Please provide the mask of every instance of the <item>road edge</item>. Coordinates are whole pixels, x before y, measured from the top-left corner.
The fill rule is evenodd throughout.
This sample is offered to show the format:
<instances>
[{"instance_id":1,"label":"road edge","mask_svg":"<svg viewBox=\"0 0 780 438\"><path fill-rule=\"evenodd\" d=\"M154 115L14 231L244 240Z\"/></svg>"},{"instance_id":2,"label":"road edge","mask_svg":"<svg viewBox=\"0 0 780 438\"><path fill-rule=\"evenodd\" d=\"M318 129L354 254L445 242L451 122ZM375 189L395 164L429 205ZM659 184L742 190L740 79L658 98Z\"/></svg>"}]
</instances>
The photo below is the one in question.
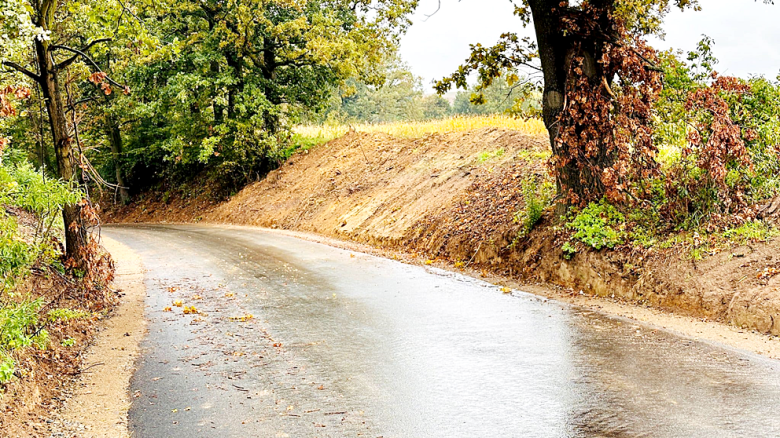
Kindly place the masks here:
<instances>
[{"instance_id":1,"label":"road edge","mask_svg":"<svg viewBox=\"0 0 780 438\"><path fill-rule=\"evenodd\" d=\"M144 283L144 269L140 256L127 246L110 238L102 237L101 244L111 253L116 265L114 286L121 295L121 300L84 355L82 372L74 383L72 393L58 414L61 430L51 436L76 436L80 438L130 438L128 414L131 403L130 380L135 370L136 362L140 354L140 344L146 333L146 321L144 313L146 291Z\"/></svg>"},{"instance_id":2,"label":"road edge","mask_svg":"<svg viewBox=\"0 0 780 438\"><path fill-rule=\"evenodd\" d=\"M359 252L397 261L402 263L429 268L435 268L487 282L500 287L508 287L515 291L530 294L542 299L548 299L597 312L611 317L624 318L631 321L660 329L685 338L751 353L773 360L780 360L780 337L752 330L744 329L718 321L679 314L669 309L660 309L616 298L603 297L546 284L534 284L489 272L455 266L455 264L446 260L437 260L430 264L425 258L405 251L377 247L349 240L344 240L311 232L244 225L206 223L211 226L226 226L240 228L252 228L297 238L346 250Z\"/></svg>"}]
</instances>

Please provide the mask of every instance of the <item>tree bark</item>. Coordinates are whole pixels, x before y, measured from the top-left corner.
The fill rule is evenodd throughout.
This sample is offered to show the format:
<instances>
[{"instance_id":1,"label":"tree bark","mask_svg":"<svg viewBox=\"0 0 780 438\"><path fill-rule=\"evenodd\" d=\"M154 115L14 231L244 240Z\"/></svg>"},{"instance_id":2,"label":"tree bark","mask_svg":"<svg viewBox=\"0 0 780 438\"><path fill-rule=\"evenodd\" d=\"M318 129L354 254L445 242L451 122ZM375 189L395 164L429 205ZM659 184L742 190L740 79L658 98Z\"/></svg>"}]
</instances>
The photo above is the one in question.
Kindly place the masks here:
<instances>
[{"instance_id":1,"label":"tree bark","mask_svg":"<svg viewBox=\"0 0 780 438\"><path fill-rule=\"evenodd\" d=\"M263 51L263 60L262 73L266 82L265 91L265 96L268 101L275 106L277 110L281 102L277 92L273 89L272 85L276 78L276 71L277 67L276 58L276 51L271 41L266 41L267 45ZM278 114L273 113L269 111L265 111L263 116L265 128L267 132L274 134L278 131L280 122Z\"/></svg>"},{"instance_id":2,"label":"tree bark","mask_svg":"<svg viewBox=\"0 0 780 438\"><path fill-rule=\"evenodd\" d=\"M74 156L71 136L69 135L58 75L54 61L49 51L49 42L36 39L35 44L39 70L39 82L49 117L57 164L58 175L65 181L75 181L78 177L77 160ZM77 205L66 205L63 209L63 216L65 228L66 254L79 268L83 267L85 262L85 252L88 240L86 227L81 215L81 207ZM45 29L49 29L48 22L44 20L50 13L52 17L54 12L41 11L42 22L37 24Z\"/></svg>"},{"instance_id":3,"label":"tree bark","mask_svg":"<svg viewBox=\"0 0 780 438\"><path fill-rule=\"evenodd\" d=\"M108 122L108 131L112 156L114 162L116 182L121 203L124 205L128 204L130 200L130 195L123 175L121 163L121 156L123 152L123 148L121 132L117 122L112 118Z\"/></svg>"},{"instance_id":4,"label":"tree bark","mask_svg":"<svg viewBox=\"0 0 780 438\"><path fill-rule=\"evenodd\" d=\"M611 84L611 78L602 78L603 74L596 60L599 59L598 44L595 40L589 41L566 35L559 11L553 10L559 7L559 0L528 0L532 13L544 83L542 106L543 120L548 130L553 157L559 165L556 180L559 194L566 196L571 192L581 199L598 198L604 194L604 188L599 175L580 167L571 150L576 145L565 145L560 142L561 126L559 122L561 114L565 109L567 92L573 87L577 78L573 73L571 64L576 57L583 57L583 71L594 85L605 79ZM605 168L613 163L603 147L602 152L591 160L596 168ZM600 0L604 6L612 0Z\"/></svg>"},{"instance_id":5,"label":"tree bark","mask_svg":"<svg viewBox=\"0 0 780 438\"><path fill-rule=\"evenodd\" d=\"M237 81L237 83L231 86L228 91L228 104L227 111L229 119L235 119L236 113L237 96L241 94L244 90L243 67L243 60L240 55L231 51L226 54L226 64L232 69L233 74Z\"/></svg>"}]
</instances>

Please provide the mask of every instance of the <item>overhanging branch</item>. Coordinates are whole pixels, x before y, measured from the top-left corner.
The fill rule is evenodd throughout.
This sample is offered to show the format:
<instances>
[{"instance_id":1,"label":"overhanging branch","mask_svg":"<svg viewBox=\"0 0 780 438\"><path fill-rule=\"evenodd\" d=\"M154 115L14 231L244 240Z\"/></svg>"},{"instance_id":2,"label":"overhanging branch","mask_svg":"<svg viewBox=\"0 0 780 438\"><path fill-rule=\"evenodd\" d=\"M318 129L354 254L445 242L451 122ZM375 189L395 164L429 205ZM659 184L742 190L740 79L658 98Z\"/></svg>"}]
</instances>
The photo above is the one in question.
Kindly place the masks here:
<instances>
[{"instance_id":1,"label":"overhanging branch","mask_svg":"<svg viewBox=\"0 0 780 438\"><path fill-rule=\"evenodd\" d=\"M33 72L18 64L14 62L8 61L2 61L2 65L9 67L27 76L36 82L40 84L41 77Z\"/></svg>"},{"instance_id":2,"label":"overhanging branch","mask_svg":"<svg viewBox=\"0 0 780 438\"><path fill-rule=\"evenodd\" d=\"M81 56L85 56L86 57L85 53L95 45L100 43L107 42L111 41L111 38L103 38L91 42L86 46L79 50L73 49L66 46L52 46L52 49L56 49L58 48L76 53L73 56L60 63L56 65L56 69L60 70L66 68L74 62Z\"/></svg>"},{"instance_id":3,"label":"overhanging branch","mask_svg":"<svg viewBox=\"0 0 780 438\"><path fill-rule=\"evenodd\" d=\"M81 57L88 63L98 72L103 73L102 70L95 61L84 52L67 46L59 45L55 45L51 46L51 50L58 49L68 51L76 55ZM110 77L106 76L106 80L111 84L124 89L125 86L117 82Z\"/></svg>"}]
</instances>

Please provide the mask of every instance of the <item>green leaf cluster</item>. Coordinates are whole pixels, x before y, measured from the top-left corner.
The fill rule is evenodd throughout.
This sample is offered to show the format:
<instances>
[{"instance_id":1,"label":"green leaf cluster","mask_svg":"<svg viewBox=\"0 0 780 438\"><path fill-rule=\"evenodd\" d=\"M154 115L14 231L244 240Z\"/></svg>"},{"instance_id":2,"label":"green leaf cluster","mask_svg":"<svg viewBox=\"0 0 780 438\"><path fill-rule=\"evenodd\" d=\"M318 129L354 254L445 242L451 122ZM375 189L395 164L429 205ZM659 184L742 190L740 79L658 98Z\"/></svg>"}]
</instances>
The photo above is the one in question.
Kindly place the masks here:
<instances>
[{"instance_id":1,"label":"green leaf cluster","mask_svg":"<svg viewBox=\"0 0 780 438\"><path fill-rule=\"evenodd\" d=\"M43 305L43 300L38 300L19 303L12 303L0 304L0 384L6 383L12 378L15 364L11 354L14 350L31 346L41 349L48 348L48 333L44 330L36 330L38 323L38 313Z\"/></svg>"},{"instance_id":2,"label":"green leaf cluster","mask_svg":"<svg viewBox=\"0 0 780 438\"><path fill-rule=\"evenodd\" d=\"M573 231L572 239L577 240L594 249L611 248L623 243L625 239L625 217L612 205L603 199L600 203L590 203L587 207L572 213L570 218L565 227Z\"/></svg>"}]
</instances>

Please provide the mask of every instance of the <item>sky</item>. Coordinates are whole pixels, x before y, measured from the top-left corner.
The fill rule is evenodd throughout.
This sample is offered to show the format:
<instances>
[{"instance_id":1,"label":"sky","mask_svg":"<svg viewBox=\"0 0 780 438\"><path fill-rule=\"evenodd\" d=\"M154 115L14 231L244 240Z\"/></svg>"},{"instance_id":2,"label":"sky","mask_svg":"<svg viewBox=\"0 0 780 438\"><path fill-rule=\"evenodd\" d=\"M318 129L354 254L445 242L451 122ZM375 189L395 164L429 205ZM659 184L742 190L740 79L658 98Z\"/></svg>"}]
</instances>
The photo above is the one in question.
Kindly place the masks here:
<instances>
[{"instance_id":1,"label":"sky","mask_svg":"<svg viewBox=\"0 0 780 438\"><path fill-rule=\"evenodd\" d=\"M722 74L746 77L752 74L759 74L774 79L780 72L780 2L776 5L766 5L760 0L700 0L703 11L672 12L667 18L664 27L666 34L665 40L651 39L651 43L656 49L663 50L670 48L692 50L704 33L715 40L714 53L720 62L715 69ZM425 15L436 11L438 0L421 0L414 22L402 41L401 55L415 74L422 77L427 92L431 92L431 83L451 73L465 60L469 53L469 44L476 43L492 46L503 32L513 31L523 35L534 36L531 28L524 29L518 19L512 15L513 7L510 0L442 0L442 8L427 20Z\"/></svg>"}]
</instances>

